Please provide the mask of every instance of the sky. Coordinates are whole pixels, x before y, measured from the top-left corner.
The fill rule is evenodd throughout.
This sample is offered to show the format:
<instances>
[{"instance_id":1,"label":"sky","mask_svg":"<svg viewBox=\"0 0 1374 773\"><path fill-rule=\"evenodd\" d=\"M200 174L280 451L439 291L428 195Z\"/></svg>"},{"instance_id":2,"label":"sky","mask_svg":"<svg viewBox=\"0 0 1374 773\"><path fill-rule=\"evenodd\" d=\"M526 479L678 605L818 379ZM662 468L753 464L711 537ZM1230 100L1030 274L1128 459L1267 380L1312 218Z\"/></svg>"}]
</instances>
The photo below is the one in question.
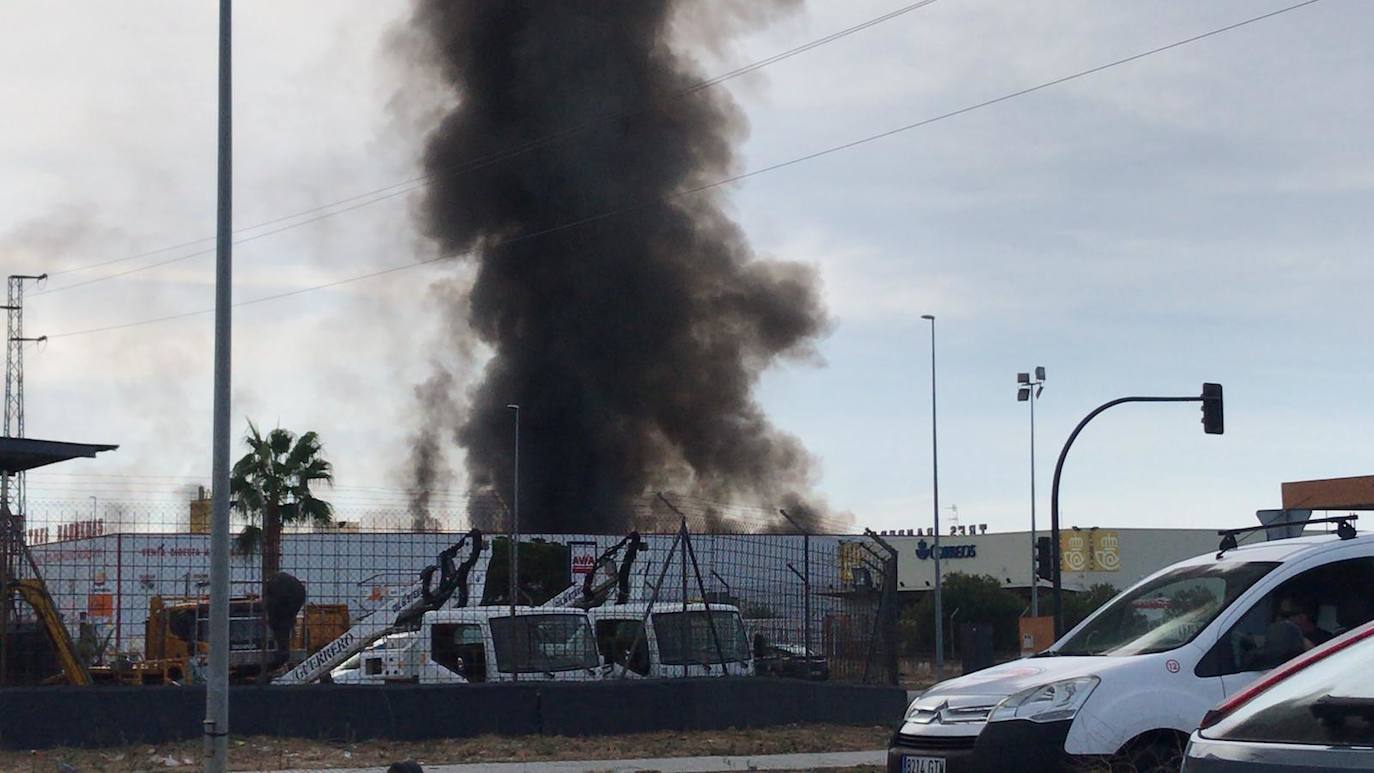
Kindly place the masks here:
<instances>
[{"instance_id":1,"label":"sky","mask_svg":"<svg viewBox=\"0 0 1374 773\"><path fill-rule=\"evenodd\" d=\"M1096 420L1077 441L1065 467L1061 505L1069 526L1248 526L1256 509L1278 506L1280 482L1374 473L1363 428L1374 422L1367 299L1373 287L1374 155L1368 153L1374 7L1356 0L1325 0L1261 22L729 186L725 201L759 256L806 262L819 269L831 323L813 358L777 363L759 382L756 395L777 426L798 436L819 461L815 489L862 528L922 528L932 523L931 330L921 314L936 315L940 517L999 531L1027 528L1030 508L1029 408L1015 399L1017 372L1044 365L1048 378L1036 411L1039 519L1048 523L1050 479L1058 450L1077 421L1099 403L1125 395L1197 395L1204 380L1225 385L1226 434L1203 435L1197 404L1119 406ZM54 519L123 501L145 503L144 519L183 519L185 488L210 479L212 317L214 271L216 22L213 4L150 0L115 5L11 0L0 11L0 264L7 273L51 273L46 285L27 288L25 334L51 338L25 352L26 426L31 437L120 444L120 450L29 476L29 500ZM432 258L412 216L419 149L441 96L401 63L395 29L410 11L403 0L241 0L235 7L235 228L235 298L244 301ZM724 83L750 122L740 166L749 171L953 111L1226 26L1292 2L1127 3L942 0ZM403 510L406 450L417 419L414 396L443 333L428 288L456 267L433 263L235 310L233 421L320 431L337 475L336 504L349 513ZM901 0L812 0L745 35L704 47L685 34L680 46L711 77L906 6ZM461 507L464 476L454 469L446 503Z\"/></svg>"}]
</instances>

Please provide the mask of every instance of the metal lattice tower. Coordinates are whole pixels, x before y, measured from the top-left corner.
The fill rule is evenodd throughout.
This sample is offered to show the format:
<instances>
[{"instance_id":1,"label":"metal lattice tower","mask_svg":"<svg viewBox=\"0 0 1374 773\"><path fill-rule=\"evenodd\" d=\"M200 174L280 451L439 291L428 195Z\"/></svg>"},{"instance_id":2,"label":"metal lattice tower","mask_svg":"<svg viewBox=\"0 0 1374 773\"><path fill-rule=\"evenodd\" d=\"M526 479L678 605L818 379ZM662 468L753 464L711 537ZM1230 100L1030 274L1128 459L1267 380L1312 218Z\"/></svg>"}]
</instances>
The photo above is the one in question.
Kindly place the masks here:
<instances>
[{"instance_id":1,"label":"metal lattice tower","mask_svg":"<svg viewBox=\"0 0 1374 773\"><path fill-rule=\"evenodd\" d=\"M33 339L23 337L22 305L24 281L41 281L47 278L47 273L38 275L10 275L8 279L7 312L7 350L5 380L5 409L3 431L6 437L25 437L23 385L23 345L27 342L45 340L46 336ZM4 504L15 503L12 511L21 514L26 513L25 489L25 477L22 472L14 476L13 490Z\"/></svg>"}]
</instances>

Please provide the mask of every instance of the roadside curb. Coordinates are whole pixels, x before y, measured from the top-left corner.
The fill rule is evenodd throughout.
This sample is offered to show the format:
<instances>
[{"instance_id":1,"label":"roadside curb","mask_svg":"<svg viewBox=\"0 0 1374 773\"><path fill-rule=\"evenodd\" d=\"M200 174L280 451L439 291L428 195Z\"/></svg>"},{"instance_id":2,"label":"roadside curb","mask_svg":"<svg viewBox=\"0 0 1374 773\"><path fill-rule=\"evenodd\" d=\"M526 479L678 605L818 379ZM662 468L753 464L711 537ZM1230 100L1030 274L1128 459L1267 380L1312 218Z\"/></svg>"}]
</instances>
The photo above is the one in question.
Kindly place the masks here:
<instances>
[{"instance_id":1,"label":"roadside curb","mask_svg":"<svg viewBox=\"0 0 1374 773\"><path fill-rule=\"evenodd\" d=\"M869 751L758 755L653 758L583 761L563 761L424 765L424 773L593 773L628 773L632 771L659 771L663 773L706 773L714 771L793 770L846 768L864 765L883 765L886 761L887 750ZM289 770L278 773L380 773L384 767L317 770Z\"/></svg>"}]
</instances>

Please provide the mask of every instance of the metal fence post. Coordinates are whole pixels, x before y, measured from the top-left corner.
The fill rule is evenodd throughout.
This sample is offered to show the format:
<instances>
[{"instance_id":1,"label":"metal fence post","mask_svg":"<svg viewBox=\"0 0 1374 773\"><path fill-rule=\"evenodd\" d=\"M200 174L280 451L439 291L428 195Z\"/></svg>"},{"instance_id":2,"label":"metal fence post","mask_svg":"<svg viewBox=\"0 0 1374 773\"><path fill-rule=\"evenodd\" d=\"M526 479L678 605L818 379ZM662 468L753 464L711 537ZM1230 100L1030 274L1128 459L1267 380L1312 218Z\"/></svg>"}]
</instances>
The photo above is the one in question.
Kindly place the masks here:
<instances>
[{"instance_id":1,"label":"metal fence post","mask_svg":"<svg viewBox=\"0 0 1374 773\"><path fill-rule=\"evenodd\" d=\"M803 533L804 558L803 563L804 587L804 648L808 658L813 657L812 644L812 628L813 624L811 610L811 587L809 567L810 563L810 533Z\"/></svg>"}]
</instances>

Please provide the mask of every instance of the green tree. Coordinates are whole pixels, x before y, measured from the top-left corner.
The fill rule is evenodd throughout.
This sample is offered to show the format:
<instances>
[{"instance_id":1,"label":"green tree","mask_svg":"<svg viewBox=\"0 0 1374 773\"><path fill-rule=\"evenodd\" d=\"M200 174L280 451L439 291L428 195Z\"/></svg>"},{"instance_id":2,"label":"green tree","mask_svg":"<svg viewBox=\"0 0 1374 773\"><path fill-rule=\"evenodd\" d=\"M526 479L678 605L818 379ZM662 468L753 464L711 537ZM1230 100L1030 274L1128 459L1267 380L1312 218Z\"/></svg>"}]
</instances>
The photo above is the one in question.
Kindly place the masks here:
<instances>
[{"instance_id":1,"label":"green tree","mask_svg":"<svg viewBox=\"0 0 1374 773\"><path fill-rule=\"evenodd\" d=\"M332 485L332 465L323 458L319 436L313 431L298 436L281 428L274 429L264 437L250 421L248 434L243 439L249 450L234 466L231 473L230 490L235 509L250 520L236 540L239 551L245 553L261 548L262 580L266 581L280 572L282 530L284 525L309 522L318 525L332 524L333 508L329 503L314 496L311 485L321 483Z\"/></svg>"},{"instance_id":2,"label":"green tree","mask_svg":"<svg viewBox=\"0 0 1374 773\"><path fill-rule=\"evenodd\" d=\"M952 573L943 577L942 601L947 641L958 635L952 627L964 623L986 623L994 626L994 646L1001 650L1012 650L1017 647L1018 619L1025 604L1017 594L1003 587L1001 582L993 576ZM909 652L933 650L934 646L934 599L932 593L927 593L919 602L906 608L899 620L899 637Z\"/></svg>"},{"instance_id":3,"label":"green tree","mask_svg":"<svg viewBox=\"0 0 1374 773\"><path fill-rule=\"evenodd\" d=\"M1064 630L1067 631L1075 626L1118 594L1120 592L1113 586L1106 583L1098 583L1093 585L1086 591L1076 593L1072 592L1064 593ZM1052 604L1047 608L1042 600L1041 610L1049 609L1052 614Z\"/></svg>"}]
</instances>

